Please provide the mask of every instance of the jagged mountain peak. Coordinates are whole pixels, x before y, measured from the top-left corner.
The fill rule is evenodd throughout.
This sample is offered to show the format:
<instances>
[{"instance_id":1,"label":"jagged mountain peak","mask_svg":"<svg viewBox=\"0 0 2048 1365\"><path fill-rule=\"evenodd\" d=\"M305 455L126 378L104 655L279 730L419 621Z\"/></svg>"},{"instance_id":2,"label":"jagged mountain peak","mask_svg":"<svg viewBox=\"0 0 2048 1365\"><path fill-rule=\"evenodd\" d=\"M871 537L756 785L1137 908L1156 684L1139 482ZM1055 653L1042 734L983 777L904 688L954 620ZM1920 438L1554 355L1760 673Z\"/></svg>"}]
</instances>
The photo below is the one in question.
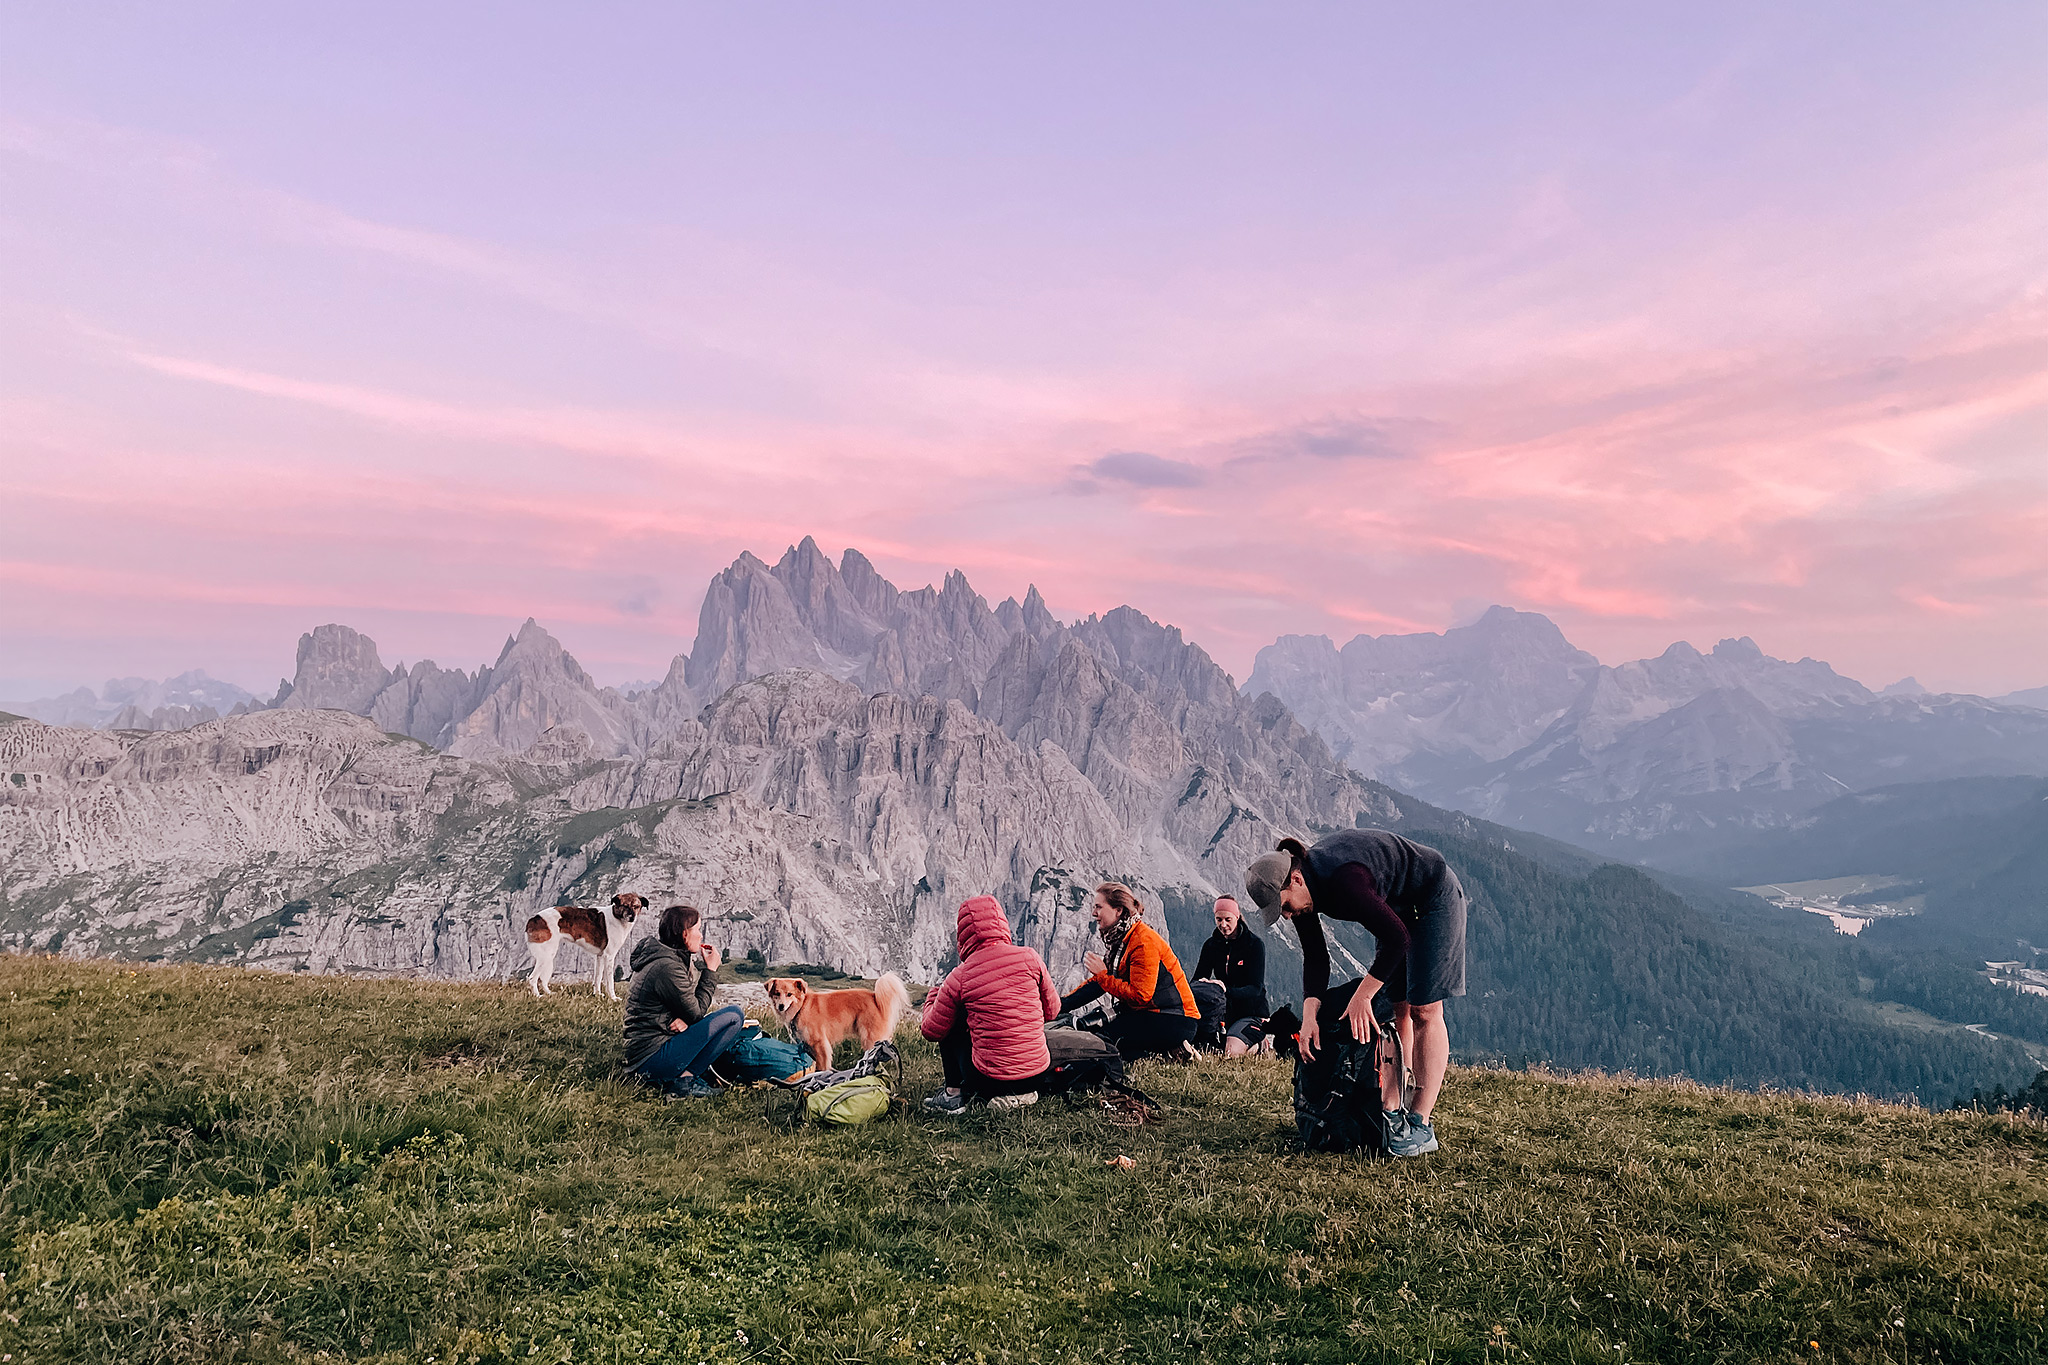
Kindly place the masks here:
<instances>
[{"instance_id":1,"label":"jagged mountain peak","mask_svg":"<svg viewBox=\"0 0 2048 1365\"><path fill-rule=\"evenodd\" d=\"M290 709L332 709L364 714L378 693L389 683L391 675L381 661L374 641L350 627L328 622L301 636L297 652L296 669L290 691L280 703Z\"/></svg>"}]
</instances>

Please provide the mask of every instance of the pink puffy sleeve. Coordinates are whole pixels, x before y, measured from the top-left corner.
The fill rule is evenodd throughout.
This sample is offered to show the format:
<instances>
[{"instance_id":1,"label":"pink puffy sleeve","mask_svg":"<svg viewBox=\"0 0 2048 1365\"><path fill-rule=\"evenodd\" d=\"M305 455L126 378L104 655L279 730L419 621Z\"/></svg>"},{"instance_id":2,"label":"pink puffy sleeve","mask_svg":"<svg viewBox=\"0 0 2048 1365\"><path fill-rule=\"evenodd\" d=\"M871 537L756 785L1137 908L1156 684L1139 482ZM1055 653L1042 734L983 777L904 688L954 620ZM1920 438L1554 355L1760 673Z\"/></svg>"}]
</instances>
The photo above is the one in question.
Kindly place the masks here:
<instances>
[{"instance_id":1,"label":"pink puffy sleeve","mask_svg":"<svg viewBox=\"0 0 2048 1365\"><path fill-rule=\"evenodd\" d=\"M936 1041L943 1039L954 1027L958 1008L957 978L959 974L957 968L940 986L929 994L922 1007L920 1032L927 1040Z\"/></svg>"}]
</instances>

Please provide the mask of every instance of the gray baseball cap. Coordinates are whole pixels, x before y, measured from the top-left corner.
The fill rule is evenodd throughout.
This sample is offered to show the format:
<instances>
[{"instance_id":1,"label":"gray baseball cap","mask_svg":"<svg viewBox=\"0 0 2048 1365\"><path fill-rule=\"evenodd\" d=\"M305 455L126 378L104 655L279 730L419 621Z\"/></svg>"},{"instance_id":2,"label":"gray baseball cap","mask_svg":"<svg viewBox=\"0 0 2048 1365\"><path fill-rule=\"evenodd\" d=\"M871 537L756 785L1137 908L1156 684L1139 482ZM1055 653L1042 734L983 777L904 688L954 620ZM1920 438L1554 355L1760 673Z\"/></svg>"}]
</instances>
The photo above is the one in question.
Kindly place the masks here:
<instances>
[{"instance_id":1,"label":"gray baseball cap","mask_svg":"<svg viewBox=\"0 0 2048 1365\"><path fill-rule=\"evenodd\" d=\"M1283 916L1280 899L1293 867L1293 855L1282 851L1274 851L1262 855L1249 864L1243 875L1246 893L1259 909L1266 928L1271 929Z\"/></svg>"}]
</instances>

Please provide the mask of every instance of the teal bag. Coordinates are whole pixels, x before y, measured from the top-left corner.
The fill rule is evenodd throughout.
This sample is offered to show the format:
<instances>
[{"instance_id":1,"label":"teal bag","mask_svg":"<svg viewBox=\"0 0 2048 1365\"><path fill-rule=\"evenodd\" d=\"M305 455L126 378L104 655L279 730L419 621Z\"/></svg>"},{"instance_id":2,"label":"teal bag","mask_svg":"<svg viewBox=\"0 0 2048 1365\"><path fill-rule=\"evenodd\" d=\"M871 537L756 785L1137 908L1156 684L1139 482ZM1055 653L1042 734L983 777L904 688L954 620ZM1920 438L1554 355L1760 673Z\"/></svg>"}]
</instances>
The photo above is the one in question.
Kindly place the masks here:
<instances>
[{"instance_id":1,"label":"teal bag","mask_svg":"<svg viewBox=\"0 0 2048 1365\"><path fill-rule=\"evenodd\" d=\"M806 1097L804 1103L807 1116L816 1121L847 1126L864 1124L887 1113L894 1098L886 1078L870 1074L824 1087Z\"/></svg>"},{"instance_id":2,"label":"teal bag","mask_svg":"<svg viewBox=\"0 0 2048 1365\"><path fill-rule=\"evenodd\" d=\"M785 1081L813 1070L813 1059L808 1051L788 1042L766 1036L751 1024L711 1065L718 1077L730 1083L741 1084L757 1081Z\"/></svg>"}]
</instances>

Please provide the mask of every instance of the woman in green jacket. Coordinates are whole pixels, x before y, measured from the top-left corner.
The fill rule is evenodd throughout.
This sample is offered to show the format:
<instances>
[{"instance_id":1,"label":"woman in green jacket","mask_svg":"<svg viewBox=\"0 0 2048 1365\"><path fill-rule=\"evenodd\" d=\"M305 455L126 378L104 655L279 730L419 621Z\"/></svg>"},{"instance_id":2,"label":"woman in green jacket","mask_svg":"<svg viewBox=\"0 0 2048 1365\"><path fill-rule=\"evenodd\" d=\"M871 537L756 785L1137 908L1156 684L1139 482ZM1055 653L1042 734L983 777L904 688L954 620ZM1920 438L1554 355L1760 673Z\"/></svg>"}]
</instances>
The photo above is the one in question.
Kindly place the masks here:
<instances>
[{"instance_id":1,"label":"woman in green jacket","mask_svg":"<svg viewBox=\"0 0 2048 1365\"><path fill-rule=\"evenodd\" d=\"M650 1083L662 1086L672 1099L700 1098L716 1092L702 1076L744 1028L744 1013L737 1005L713 1010L719 949L703 942L700 911L679 904L662 911L657 936L636 944L629 961L633 974L623 1022L627 1071Z\"/></svg>"}]
</instances>

